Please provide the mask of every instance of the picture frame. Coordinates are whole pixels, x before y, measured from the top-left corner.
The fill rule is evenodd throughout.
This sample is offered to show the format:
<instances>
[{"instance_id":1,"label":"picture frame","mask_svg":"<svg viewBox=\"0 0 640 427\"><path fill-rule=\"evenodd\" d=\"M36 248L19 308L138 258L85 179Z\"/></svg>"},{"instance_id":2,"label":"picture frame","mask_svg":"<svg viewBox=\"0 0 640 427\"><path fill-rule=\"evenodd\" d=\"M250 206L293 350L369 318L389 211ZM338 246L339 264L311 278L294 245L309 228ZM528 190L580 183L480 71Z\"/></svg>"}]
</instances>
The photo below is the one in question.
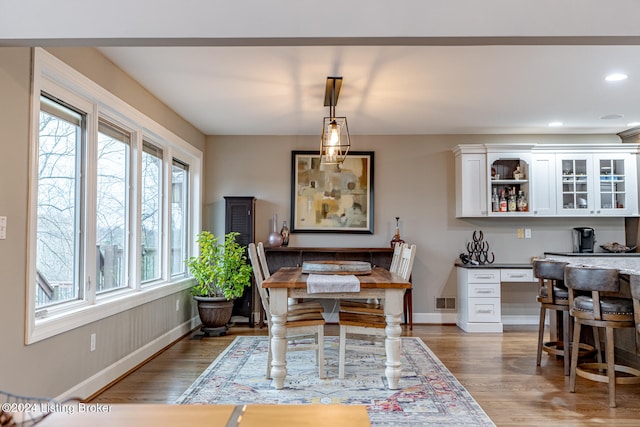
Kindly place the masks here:
<instances>
[{"instance_id":1,"label":"picture frame","mask_svg":"<svg viewBox=\"0 0 640 427\"><path fill-rule=\"evenodd\" d=\"M341 165L322 163L319 151L292 151L291 178L291 233L346 233L373 234L374 188L374 151L350 151Z\"/></svg>"}]
</instances>

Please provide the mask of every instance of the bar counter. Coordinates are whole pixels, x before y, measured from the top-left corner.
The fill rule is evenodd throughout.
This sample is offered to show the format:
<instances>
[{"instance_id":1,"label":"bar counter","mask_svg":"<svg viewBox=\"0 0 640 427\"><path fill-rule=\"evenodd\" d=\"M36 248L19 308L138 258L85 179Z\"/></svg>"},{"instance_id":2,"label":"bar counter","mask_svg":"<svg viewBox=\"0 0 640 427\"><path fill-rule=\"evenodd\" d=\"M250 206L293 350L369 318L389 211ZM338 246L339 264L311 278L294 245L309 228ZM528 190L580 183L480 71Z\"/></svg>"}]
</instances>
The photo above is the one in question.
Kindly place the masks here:
<instances>
[{"instance_id":1,"label":"bar counter","mask_svg":"<svg viewBox=\"0 0 640 427\"><path fill-rule=\"evenodd\" d=\"M544 254L546 259L568 262L572 264L597 267L618 269L621 275L621 286L620 293L625 297L631 297L629 287L629 276L634 275L640 276L640 253L609 253L605 252L589 253L577 253L545 252ZM621 359L627 364L635 368L640 369L640 356L636 351L636 332L627 328L616 331L616 359Z\"/></svg>"}]
</instances>

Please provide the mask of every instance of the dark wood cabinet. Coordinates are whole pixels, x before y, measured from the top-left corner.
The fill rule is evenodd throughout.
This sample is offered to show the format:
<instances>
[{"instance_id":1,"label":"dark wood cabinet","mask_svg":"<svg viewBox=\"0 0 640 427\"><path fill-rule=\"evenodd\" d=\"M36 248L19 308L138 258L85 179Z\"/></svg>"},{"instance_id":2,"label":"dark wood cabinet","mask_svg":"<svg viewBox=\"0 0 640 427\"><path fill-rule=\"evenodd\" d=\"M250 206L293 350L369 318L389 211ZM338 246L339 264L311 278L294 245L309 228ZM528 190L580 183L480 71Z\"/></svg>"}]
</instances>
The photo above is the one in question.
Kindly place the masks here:
<instances>
[{"instance_id":1,"label":"dark wood cabinet","mask_svg":"<svg viewBox=\"0 0 640 427\"><path fill-rule=\"evenodd\" d=\"M369 262L374 266L378 266L389 269L394 249L388 248L316 248L276 247L278 248L265 248L266 257L271 275L283 266L301 266L304 261L323 260L340 260L363 261Z\"/></svg>"},{"instance_id":2,"label":"dark wood cabinet","mask_svg":"<svg viewBox=\"0 0 640 427\"><path fill-rule=\"evenodd\" d=\"M240 233L236 239L239 244L246 246L250 243L255 241L255 222L254 217L255 197L249 196L225 196L225 234L234 231ZM254 325L253 313L254 305L254 293L255 284L252 278L252 286L246 289L242 297L235 300L232 316L238 316L247 317L250 326Z\"/></svg>"}]
</instances>

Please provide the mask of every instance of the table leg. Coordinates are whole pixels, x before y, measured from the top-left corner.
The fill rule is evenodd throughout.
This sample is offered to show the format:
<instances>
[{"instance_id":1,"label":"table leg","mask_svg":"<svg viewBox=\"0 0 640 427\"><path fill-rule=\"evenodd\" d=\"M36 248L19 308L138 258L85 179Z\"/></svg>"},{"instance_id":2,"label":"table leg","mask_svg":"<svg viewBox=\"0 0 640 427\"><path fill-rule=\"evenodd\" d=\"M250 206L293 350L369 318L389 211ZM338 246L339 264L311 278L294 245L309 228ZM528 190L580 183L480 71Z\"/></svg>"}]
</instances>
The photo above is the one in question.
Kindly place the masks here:
<instances>
[{"instance_id":1,"label":"table leg","mask_svg":"<svg viewBox=\"0 0 640 427\"><path fill-rule=\"evenodd\" d=\"M399 389L398 385L401 374L401 363L400 359L401 349L401 340L400 336L402 331L401 322L403 307L403 301L404 289L387 289L385 292L385 313L387 325L385 329L386 335L385 343L386 357L386 365L385 374L387 378L389 389Z\"/></svg>"},{"instance_id":2,"label":"table leg","mask_svg":"<svg viewBox=\"0 0 640 427\"><path fill-rule=\"evenodd\" d=\"M270 307L272 323L272 331L271 346L272 352L271 375L273 379L273 384L276 389L280 389L284 388L284 381L287 374L286 363L286 357L287 343L286 334L287 302L288 289L274 288L270 288Z\"/></svg>"}]
</instances>

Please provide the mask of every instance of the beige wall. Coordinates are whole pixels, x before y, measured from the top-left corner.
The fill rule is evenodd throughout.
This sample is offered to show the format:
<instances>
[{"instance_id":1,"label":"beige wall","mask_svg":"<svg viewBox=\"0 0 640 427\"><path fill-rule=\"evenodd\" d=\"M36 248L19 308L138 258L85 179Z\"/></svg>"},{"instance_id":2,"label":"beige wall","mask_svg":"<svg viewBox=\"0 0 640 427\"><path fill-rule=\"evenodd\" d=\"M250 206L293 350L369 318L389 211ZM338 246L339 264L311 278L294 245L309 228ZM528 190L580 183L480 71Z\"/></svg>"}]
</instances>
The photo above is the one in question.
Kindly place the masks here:
<instances>
[{"instance_id":1,"label":"beige wall","mask_svg":"<svg viewBox=\"0 0 640 427\"><path fill-rule=\"evenodd\" d=\"M188 291L160 299L128 311L27 346L24 344L25 318L25 296L27 249L27 222L29 134L29 116L31 53L30 48L14 48L0 47L0 128L2 132L0 139L0 215L8 217L7 240L0 240L0 287L2 298L0 310L1 341L0 360L2 371L0 378L0 389L18 394L56 397L84 382L89 389L96 384L108 382L117 369L108 370L115 365L122 369L173 333L190 320L193 314ZM148 93L93 50L88 48L70 49L57 48L49 50L74 67L198 148L204 148L204 136ZM97 351L89 352L90 333L97 333ZM180 298L182 306L178 313L175 308L176 298Z\"/></svg>"},{"instance_id":2,"label":"beige wall","mask_svg":"<svg viewBox=\"0 0 640 427\"><path fill-rule=\"evenodd\" d=\"M482 229L498 263L528 263L532 256L540 256L545 251L571 251L571 227L586 225L595 227L599 242L624 241L624 219L517 218L455 219L455 195L454 156L451 149L459 143L570 143L619 141L615 136L581 136L433 135L417 136L352 136L352 150L375 151L374 235L308 234L291 234L290 246L306 246L387 247L394 233L396 216L400 217L401 237L409 242L418 244L413 273L413 292L414 314L416 322L455 322L455 311L435 311L435 297L457 295L454 264L475 229ZM318 136L210 136L207 140L204 225L217 234L224 233L224 196L256 196L256 240L266 241L271 230L273 213L278 213L279 222L290 220L291 150L317 150ZM507 284L503 288L503 314L516 321L523 316L536 323L539 307L535 300L535 286ZM532 228L532 239L517 239L516 230L520 227Z\"/></svg>"},{"instance_id":3,"label":"beige wall","mask_svg":"<svg viewBox=\"0 0 640 427\"><path fill-rule=\"evenodd\" d=\"M434 296L452 296L456 294L454 262L475 229L482 229L495 252L497 262L524 262L546 250L567 251L570 247L570 228L576 225L590 225L596 227L599 242L624 240L623 219L574 220L570 219L491 219L459 220L455 218L453 155L450 148L461 143L506 142L577 142L588 140L609 140L613 137L485 136L353 136L353 150L375 151L375 235L295 234L291 236L291 246L387 246L394 232L395 216L399 216L402 238L419 246L414 268L414 309L417 321L438 321L443 318L434 309ZM30 49L2 47L0 51L0 120L2 156L0 162L0 214L8 217L7 240L0 240L0 286L3 304L0 310L0 324L3 328L2 339L0 389L26 395L57 396L101 374L124 359L133 359L147 347L189 319L192 313L188 293L164 298L123 313L28 346L24 345L27 215L30 63ZM50 48L49 51L198 148L205 149L205 226L218 234L224 231L224 195L252 195L258 198L256 213L257 239L265 241L269 233L273 212L278 213L280 221L289 218L291 150L318 148L317 136L215 137L205 137L91 48ZM510 288L505 295L505 313L538 315L531 288ZM517 240L516 227L531 227L534 237L529 240ZM89 335L95 332L98 336L96 352L89 352ZM175 298L180 298L183 306L179 313L175 311Z\"/></svg>"}]
</instances>

